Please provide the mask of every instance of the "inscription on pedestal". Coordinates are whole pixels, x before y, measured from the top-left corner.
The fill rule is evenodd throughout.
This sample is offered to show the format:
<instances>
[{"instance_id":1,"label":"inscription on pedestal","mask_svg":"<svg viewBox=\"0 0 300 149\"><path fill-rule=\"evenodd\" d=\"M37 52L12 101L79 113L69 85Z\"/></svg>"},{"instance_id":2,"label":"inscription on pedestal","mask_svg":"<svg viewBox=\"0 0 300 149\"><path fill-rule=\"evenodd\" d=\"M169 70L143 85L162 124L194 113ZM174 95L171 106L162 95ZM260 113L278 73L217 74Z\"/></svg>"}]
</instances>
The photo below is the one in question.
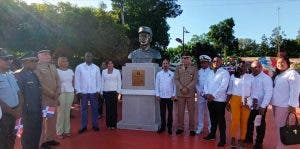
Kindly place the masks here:
<instances>
[{"instance_id":1,"label":"inscription on pedestal","mask_svg":"<svg viewBox=\"0 0 300 149\"><path fill-rule=\"evenodd\" d=\"M145 70L132 70L132 86L145 86Z\"/></svg>"}]
</instances>

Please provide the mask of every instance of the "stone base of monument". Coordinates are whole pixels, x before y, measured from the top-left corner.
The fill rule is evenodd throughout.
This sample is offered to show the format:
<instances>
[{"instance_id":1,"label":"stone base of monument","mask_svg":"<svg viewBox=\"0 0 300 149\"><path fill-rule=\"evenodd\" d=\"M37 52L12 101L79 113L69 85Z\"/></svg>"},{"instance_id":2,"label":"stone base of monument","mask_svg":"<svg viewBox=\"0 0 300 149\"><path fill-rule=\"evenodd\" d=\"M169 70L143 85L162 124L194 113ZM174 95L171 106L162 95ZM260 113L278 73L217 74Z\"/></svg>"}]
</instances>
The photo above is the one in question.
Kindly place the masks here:
<instances>
[{"instance_id":1,"label":"stone base of monument","mask_svg":"<svg viewBox=\"0 0 300 149\"><path fill-rule=\"evenodd\" d=\"M122 69L122 120L118 122L117 127L120 129L144 130L147 131L157 131L160 124L159 107L159 102L155 98L155 77L156 73L159 69L158 64L150 63L127 63Z\"/></svg>"}]
</instances>

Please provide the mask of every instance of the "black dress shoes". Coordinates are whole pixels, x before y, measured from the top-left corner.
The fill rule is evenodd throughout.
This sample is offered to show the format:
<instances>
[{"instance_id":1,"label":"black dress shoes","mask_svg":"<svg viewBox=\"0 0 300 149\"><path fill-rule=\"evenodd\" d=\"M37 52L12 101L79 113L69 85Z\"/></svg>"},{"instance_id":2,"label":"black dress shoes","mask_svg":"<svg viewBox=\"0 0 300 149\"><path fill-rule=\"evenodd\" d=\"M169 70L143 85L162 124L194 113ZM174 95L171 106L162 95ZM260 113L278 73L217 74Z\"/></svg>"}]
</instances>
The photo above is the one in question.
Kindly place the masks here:
<instances>
[{"instance_id":1,"label":"black dress shoes","mask_svg":"<svg viewBox=\"0 0 300 149\"><path fill-rule=\"evenodd\" d=\"M177 129L176 132L177 135L181 134L185 131L181 129Z\"/></svg>"},{"instance_id":2,"label":"black dress shoes","mask_svg":"<svg viewBox=\"0 0 300 149\"><path fill-rule=\"evenodd\" d=\"M224 147L226 143L221 141L220 141L217 146L220 147Z\"/></svg>"},{"instance_id":3,"label":"black dress shoes","mask_svg":"<svg viewBox=\"0 0 300 149\"><path fill-rule=\"evenodd\" d=\"M196 132L194 131L190 131L190 136L195 136L196 134Z\"/></svg>"},{"instance_id":4,"label":"black dress shoes","mask_svg":"<svg viewBox=\"0 0 300 149\"><path fill-rule=\"evenodd\" d=\"M48 142L43 143L41 145L41 149L51 149L50 144L49 146Z\"/></svg>"},{"instance_id":5,"label":"black dress shoes","mask_svg":"<svg viewBox=\"0 0 300 149\"><path fill-rule=\"evenodd\" d=\"M202 139L206 140L211 141L215 140L215 136L214 136L210 134L208 135Z\"/></svg>"},{"instance_id":6,"label":"black dress shoes","mask_svg":"<svg viewBox=\"0 0 300 149\"><path fill-rule=\"evenodd\" d=\"M86 131L87 131L87 128L85 127L83 128L82 128L77 132L80 134L81 134Z\"/></svg>"},{"instance_id":7,"label":"black dress shoes","mask_svg":"<svg viewBox=\"0 0 300 149\"><path fill-rule=\"evenodd\" d=\"M165 129L161 128L159 128L157 132L157 133L161 133L165 131Z\"/></svg>"},{"instance_id":8,"label":"black dress shoes","mask_svg":"<svg viewBox=\"0 0 300 149\"><path fill-rule=\"evenodd\" d=\"M48 145L53 146L58 146L60 143L54 140L49 141L48 142L47 141Z\"/></svg>"},{"instance_id":9,"label":"black dress shoes","mask_svg":"<svg viewBox=\"0 0 300 149\"><path fill-rule=\"evenodd\" d=\"M95 131L99 131L99 127L93 127L92 129Z\"/></svg>"}]
</instances>

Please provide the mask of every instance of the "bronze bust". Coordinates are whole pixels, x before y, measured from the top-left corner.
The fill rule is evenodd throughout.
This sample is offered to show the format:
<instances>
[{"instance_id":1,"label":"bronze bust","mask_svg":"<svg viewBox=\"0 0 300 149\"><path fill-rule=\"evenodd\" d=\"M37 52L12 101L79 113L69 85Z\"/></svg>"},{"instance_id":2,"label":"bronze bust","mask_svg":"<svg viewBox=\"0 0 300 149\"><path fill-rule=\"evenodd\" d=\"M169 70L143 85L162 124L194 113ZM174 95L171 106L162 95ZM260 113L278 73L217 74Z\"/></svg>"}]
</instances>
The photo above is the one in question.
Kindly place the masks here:
<instances>
[{"instance_id":1,"label":"bronze bust","mask_svg":"<svg viewBox=\"0 0 300 149\"><path fill-rule=\"evenodd\" d=\"M150 47L150 43L152 40L152 31L150 27L149 27L144 26L140 27L138 31L139 35L140 48L133 51L128 55L128 59L132 59L132 63L152 63L154 59L161 59L161 57L160 52L151 48Z\"/></svg>"}]
</instances>

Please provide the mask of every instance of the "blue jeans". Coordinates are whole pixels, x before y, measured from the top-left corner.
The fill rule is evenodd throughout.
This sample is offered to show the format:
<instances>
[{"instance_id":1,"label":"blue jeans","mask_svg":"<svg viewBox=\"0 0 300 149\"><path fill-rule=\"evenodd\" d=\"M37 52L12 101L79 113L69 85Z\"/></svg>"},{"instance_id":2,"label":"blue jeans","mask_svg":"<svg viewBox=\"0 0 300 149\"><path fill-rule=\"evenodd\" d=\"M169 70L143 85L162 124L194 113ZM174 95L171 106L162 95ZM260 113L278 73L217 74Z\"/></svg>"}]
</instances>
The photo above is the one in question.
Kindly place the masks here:
<instances>
[{"instance_id":1,"label":"blue jeans","mask_svg":"<svg viewBox=\"0 0 300 149\"><path fill-rule=\"evenodd\" d=\"M92 111L92 126L98 128L98 105L97 94L95 93L89 93L87 94L82 94L82 97L80 102L81 108L81 129L87 127L88 119L88 102L89 100L91 105Z\"/></svg>"}]
</instances>

